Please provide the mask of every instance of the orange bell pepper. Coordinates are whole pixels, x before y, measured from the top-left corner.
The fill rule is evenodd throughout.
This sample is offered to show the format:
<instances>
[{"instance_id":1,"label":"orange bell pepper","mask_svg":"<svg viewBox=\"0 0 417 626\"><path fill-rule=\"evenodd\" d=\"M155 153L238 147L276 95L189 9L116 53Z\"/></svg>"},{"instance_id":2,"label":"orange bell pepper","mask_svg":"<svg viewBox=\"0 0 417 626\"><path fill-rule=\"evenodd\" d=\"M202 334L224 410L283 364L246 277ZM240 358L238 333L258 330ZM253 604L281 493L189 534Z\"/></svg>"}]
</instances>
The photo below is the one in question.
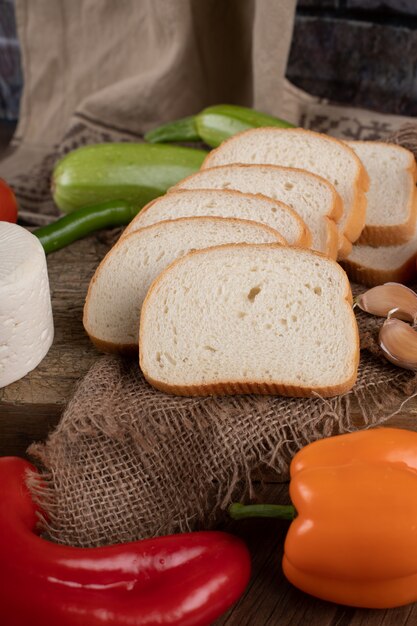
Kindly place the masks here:
<instances>
[{"instance_id":1,"label":"orange bell pepper","mask_svg":"<svg viewBox=\"0 0 417 626\"><path fill-rule=\"evenodd\" d=\"M301 590L322 599L356 607L375 608L397 607L417 600L417 433L401 429L379 428L324 439L308 445L295 456L290 467L290 496L295 508L269 505L261 516L295 518L289 529L284 546L283 569L288 580ZM257 511L262 514L262 505L247 506L231 505L231 517L253 517Z\"/></svg>"}]
</instances>

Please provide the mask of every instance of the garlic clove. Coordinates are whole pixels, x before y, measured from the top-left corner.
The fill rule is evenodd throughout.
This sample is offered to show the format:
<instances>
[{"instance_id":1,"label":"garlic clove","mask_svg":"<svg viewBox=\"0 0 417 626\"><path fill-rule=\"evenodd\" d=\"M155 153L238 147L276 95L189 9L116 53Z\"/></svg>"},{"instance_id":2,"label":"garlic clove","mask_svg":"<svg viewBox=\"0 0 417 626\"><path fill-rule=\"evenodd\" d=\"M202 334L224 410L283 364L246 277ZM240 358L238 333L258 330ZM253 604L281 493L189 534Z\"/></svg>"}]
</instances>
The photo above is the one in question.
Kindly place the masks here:
<instances>
[{"instance_id":1,"label":"garlic clove","mask_svg":"<svg viewBox=\"0 0 417 626\"><path fill-rule=\"evenodd\" d=\"M417 332L410 326L406 323L398 319L388 318L384 323L380 330L379 337L379 343L385 357L393 364L406 369L417 370Z\"/></svg>"},{"instance_id":2,"label":"garlic clove","mask_svg":"<svg viewBox=\"0 0 417 626\"><path fill-rule=\"evenodd\" d=\"M389 282L382 285L372 288L359 296L355 300L355 305L364 311L382 317L386 317L390 311L397 310L390 316L413 322L417 319L417 294L407 287L401 284L392 282Z\"/></svg>"}]
</instances>

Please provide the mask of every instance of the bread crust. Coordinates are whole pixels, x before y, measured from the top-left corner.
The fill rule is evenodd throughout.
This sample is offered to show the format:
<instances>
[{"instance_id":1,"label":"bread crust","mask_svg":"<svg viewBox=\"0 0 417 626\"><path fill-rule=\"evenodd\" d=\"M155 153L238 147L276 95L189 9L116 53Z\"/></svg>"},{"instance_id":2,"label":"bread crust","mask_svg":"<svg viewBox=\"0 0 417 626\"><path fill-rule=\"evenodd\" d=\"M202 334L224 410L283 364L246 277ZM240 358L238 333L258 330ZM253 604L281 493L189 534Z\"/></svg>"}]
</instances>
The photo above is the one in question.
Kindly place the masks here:
<instances>
[{"instance_id":1,"label":"bread crust","mask_svg":"<svg viewBox=\"0 0 417 626\"><path fill-rule=\"evenodd\" d=\"M331 141L348 150L351 156L357 164L358 170L354 183L355 191L351 209L344 227L344 235L353 243L358 239L362 231L365 224L366 208L366 192L368 191L370 182L368 174L361 161L352 148L342 141L333 137L302 128L287 129L283 129L272 127L264 127L260 128L246 130L233 136L226 140L217 148L211 151L202 163L201 169L206 169L210 167L216 153L221 151L225 145L248 133L254 134L269 131L275 133L291 133L304 134L316 137L319 136L327 140Z\"/></svg>"},{"instance_id":2,"label":"bread crust","mask_svg":"<svg viewBox=\"0 0 417 626\"><path fill-rule=\"evenodd\" d=\"M334 227L332 223L337 224L343 215L343 203L341 198L334 187L329 181L318 175L299 168L288 167L270 164L261 165L244 163L245 164L229 164L222 166L215 166L207 169L215 171L234 166L242 169L242 173L245 168L258 167L275 169L284 172L293 173L291 172L301 173L305 176L318 180L327 186L332 195L332 205L328 213L322 216L325 220L327 232L326 243L327 241L326 251L322 252L333 259L337 259L337 248L335 251ZM174 193L178 193L190 191L189 189L182 187L183 183L199 176L199 171L187 177L168 190L169 194ZM263 194L252 194L261 196L265 198L268 197ZM199 191L208 191L203 188Z\"/></svg>"},{"instance_id":3,"label":"bread crust","mask_svg":"<svg viewBox=\"0 0 417 626\"><path fill-rule=\"evenodd\" d=\"M353 245L350 241L350 240L346 238L346 236L339 232L338 249L337 261L338 260L339 261L344 259L348 257L350 254L352 250Z\"/></svg>"},{"instance_id":4,"label":"bread crust","mask_svg":"<svg viewBox=\"0 0 417 626\"><path fill-rule=\"evenodd\" d=\"M117 344L103 340L94 336L86 331L91 341L100 352L112 354L118 354L137 358L139 348L138 344Z\"/></svg>"},{"instance_id":5,"label":"bread crust","mask_svg":"<svg viewBox=\"0 0 417 626\"><path fill-rule=\"evenodd\" d=\"M343 215L343 202L341 197L339 193L337 192L335 187L328 181L322 177L316 174L310 172L306 172L311 176L315 176L313 177L320 179L320 181L327 184L332 191L334 200L333 207L332 211L327 216L332 219L336 224L338 224ZM287 168L290 169L297 169L295 168Z\"/></svg>"},{"instance_id":6,"label":"bread crust","mask_svg":"<svg viewBox=\"0 0 417 626\"><path fill-rule=\"evenodd\" d=\"M249 394L270 395L279 395L291 397L330 397L343 394L350 390L356 382L360 355L360 343L358 326L352 309L352 320L355 333L355 349L352 361L352 375L345 381L333 386L312 388L276 382L269 382L262 380L258 380L244 382L236 380L222 381L197 385L171 385L152 377L145 369L143 363L141 346L143 342L143 320L147 313L147 306L152 295L167 272L186 258L199 254L205 254L205 249L194 251L175 261L156 278L149 289L142 306L139 333L139 365L146 380L155 388L166 393L182 396L213 396ZM268 248L273 249L280 248L279 244L227 244L219 246L213 246L212 249L256 247L262 249ZM345 279L346 290L344 300L347 306L352 307L353 301L350 285L347 275L340 265L336 264ZM316 251L299 248L302 252L331 260L325 255Z\"/></svg>"},{"instance_id":7,"label":"bread crust","mask_svg":"<svg viewBox=\"0 0 417 626\"><path fill-rule=\"evenodd\" d=\"M155 388L165 393L177 396L190 396L195 397L256 394L257 395L276 395L288 397L310 398L317 397L332 397L344 394L350 390L354 385L357 378L357 373L348 382L332 387L312 389L276 383L268 383L260 381L254 381L245 383L241 383L237 381L232 381L186 387L187 386L169 385L156 380L144 373L145 380Z\"/></svg>"},{"instance_id":8,"label":"bread crust","mask_svg":"<svg viewBox=\"0 0 417 626\"><path fill-rule=\"evenodd\" d=\"M352 261L353 260L345 259L342 264L350 279L354 282L371 287L389 282L409 283L416 279L417 273L416 268L417 250L405 262L402 266L389 270L368 268Z\"/></svg>"},{"instance_id":9,"label":"bread crust","mask_svg":"<svg viewBox=\"0 0 417 626\"><path fill-rule=\"evenodd\" d=\"M338 228L335 222L331 218L325 217L327 235L326 242L326 252L322 254L324 254L333 260L336 260L338 256L339 246L339 241L340 233Z\"/></svg>"},{"instance_id":10,"label":"bread crust","mask_svg":"<svg viewBox=\"0 0 417 626\"><path fill-rule=\"evenodd\" d=\"M116 243L107 253L98 266L89 284L84 306L83 311L83 325L86 332L93 343L100 351L111 353L120 353L130 355L138 354L138 344L131 343L127 344L113 343L95 336L88 323L88 312L94 285L104 268L109 257L120 247L125 244L126 240L131 237L135 237L145 231L160 228L161 221L142 228L128 234L124 237L120 237ZM210 217L200 216L193 217L177 218L173 220L165 220L165 223L179 223L197 220L198 221L211 221L215 220L254 225L254 221L237 218L226 218L214 216ZM255 222L260 229L264 230L276 238L279 245L288 245L284 237L277 231L268 225L263 223Z\"/></svg>"},{"instance_id":11,"label":"bread crust","mask_svg":"<svg viewBox=\"0 0 417 626\"><path fill-rule=\"evenodd\" d=\"M226 194L231 194L234 198L244 196L257 197L263 201L267 201L276 206L280 206L289 211L297 223L300 231L300 236L294 245L301 247L309 247L311 244L312 237L309 229L297 212L283 202L273 199L262 194L248 194L235 190L220 190ZM149 210L163 198L165 198L165 195L151 201L136 215L121 235L121 239L136 231L132 229L132 225L136 225L141 223L144 214L148 213ZM241 219L244 221L257 221L255 220L248 220L247 218L227 217L218 216L224 219ZM173 220L160 220L163 221L173 221L177 219L190 219L191 217L173 218ZM182 189L175 192L181 194L189 190ZM206 216L209 218L216 218L217 216L212 216ZM214 191L202 189L197 191ZM197 218L205 216L196 215ZM262 224L262 222L256 222Z\"/></svg>"},{"instance_id":12,"label":"bread crust","mask_svg":"<svg viewBox=\"0 0 417 626\"><path fill-rule=\"evenodd\" d=\"M414 235L417 216L417 192L415 187L417 179L417 165L414 156L412 152L402 147L395 144L388 144L393 148L407 153L410 159L410 163L407 169L410 175L414 192L409 196L408 211L408 219L403 224L389 225L365 224L364 228L360 237L357 242L362 245L369 245L373 247L399 245L408 242ZM386 146L388 143L380 142L372 142L373 144ZM365 142L356 142L359 143L367 143Z\"/></svg>"},{"instance_id":13,"label":"bread crust","mask_svg":"<svg viewBox=\"0 0 417 626\"><path fill-rule=\"evenodd\" d=\"M366 180L362 180L362 175L359 176L360 180L355 189L355 195L354 206L345 224L345 227L343 232L346 238L352 243L356 242L359 238L365 226L366 219L367 199L366 192L369 188L369 178L366 172Z\"/></svg>"}]
</instances>

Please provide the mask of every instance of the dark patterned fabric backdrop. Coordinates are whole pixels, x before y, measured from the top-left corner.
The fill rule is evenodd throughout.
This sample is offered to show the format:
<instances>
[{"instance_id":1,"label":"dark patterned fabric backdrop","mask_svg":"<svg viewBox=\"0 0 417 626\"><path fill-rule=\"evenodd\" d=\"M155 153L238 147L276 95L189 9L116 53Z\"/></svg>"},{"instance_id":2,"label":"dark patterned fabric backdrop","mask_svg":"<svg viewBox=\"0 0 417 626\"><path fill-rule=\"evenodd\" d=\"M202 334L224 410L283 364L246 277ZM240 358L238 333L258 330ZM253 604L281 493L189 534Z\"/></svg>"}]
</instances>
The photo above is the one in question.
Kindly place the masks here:
<instances>
[{"instance_id":1,"label":"dark patterned fabric backdrop","mask_svg":"<svg viewBox=\"0 0 417 626\"><path fill-rule=\"evenodd\" d=\"M0 0L0 120L16 120L18 117L20 94L22 89L22 75L21 70L19 45L16 33L16 26L14 12L13 0Z\"/></svg>"},{"instance_id":2,"label":"dark patterned fabric backdrop","mask_svg":"<svg viewBox=\"0 0 417 626\"><path fill-rule=\"evenodd\" d=\"M299 0L292 44L287 70L287 78L299 87L312 94L338 102L389 113L412 116L417 116L417 70L415 62L417 55L417 0Z\"/></svg>"}]
</instances>

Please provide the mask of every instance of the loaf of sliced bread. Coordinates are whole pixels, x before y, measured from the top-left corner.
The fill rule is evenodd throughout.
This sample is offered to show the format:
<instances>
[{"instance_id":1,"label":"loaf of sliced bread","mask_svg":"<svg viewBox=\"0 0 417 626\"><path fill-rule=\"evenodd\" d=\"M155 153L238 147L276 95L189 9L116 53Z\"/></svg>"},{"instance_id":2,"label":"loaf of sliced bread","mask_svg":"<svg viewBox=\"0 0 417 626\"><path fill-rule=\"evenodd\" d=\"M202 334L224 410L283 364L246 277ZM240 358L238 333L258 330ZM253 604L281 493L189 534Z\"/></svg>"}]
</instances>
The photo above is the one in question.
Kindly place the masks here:
<instances>
[{"instance_id":1,"label":"loaf of sliced bread","mask_svg":"<svg viewBox=\"0 0 417 626\"><path fill-rule=\"evenodd\" d=\"M140 211L124 231L123 236L135 231L139 228L165 220L196 216L218 216L226 218L236 218L252 220L269 225L276 230L284 237L288 244L303 247L309 247L311 243L311 234L305 223L291 207L260 195L246 194L233 191L221 192L217 190L209 190L207 191L197 191L172 193L160 197L152 201Z\"/></svg>"},{"instance_id":2,"label":"loaf of sliced bread","mask_svg":"<svg viewBox=\"0 0 417 626\"><path fill-rule=\"evenodd\" d=\"M251 221L233 219L202 217L194 217L162 222L139 230L119 240L100 264L91 280L84 309L84 327L94 344L101 350L115 352L126 352L137 351L140 310L150 284L168 264L194 249L233 242L247 242L260 243L277 242L285 245L285 241L279 233L268 226Z\"/></svg>"},{"instance_id":3,"label":"loaf of sliced bread","mask_svg":"<svg viewBox=\"0 0 417 626\"><path fill-rule=\"evenodd\" d=\"M180 395L211 395L253 393L295 396L331 396L345 392L352 387L356 379L359 355L358 329L353 312L350 287L346 274L338 264L324 255L304 249L271 245L235 244L193 252L173 263L154 281L143 304L140 325L140 365L147 380L158 389Z\"/></svg>"},{"instance_id":4,"label":"loaf of sliced bread","mask_svg":"<svg viewBox=\"0 0 417 626\"><path fill-rule=\"evenodd\" d=\"M364 245L355 244L348 258L343 261L343 265L352 281L369 286L373 286L387 282L394 282L407 283L416 279L417 275L416 269L417 249L417 227L415 227L413 238L404 244L393 246L383 246L375 247Z\"/></svg>"},{"instance_id":5,"label":"loaf of sliced bread","mask_svg":"<svg viewBox=\"0 0 417 626\"><path fill-rule=\"evenodd\" d=\"M333 258L337 258L338 246L338 230L335 222L341 218L343 212L341 199L331 184L322 178L303 170L270 165L243 165L231 164L202 170L180 181L172 190L183 189L232 189L248 193L260 193L276 200L281 201L293 208L300 216L308 227L312 235L311 248L324 253Z\"/></svg>"},{"instance_id":6,"label":"loaf of sliced bread","mask_svg":"<svg viewBox=\"0 0 417 626\"><path fill-rule=\"evenodd\" d=\"M361 160L367 171L370 178L370 186L367 196L367 210L365 226L359 239L358 243L372 246L401 244L410 240L413 236L417 215L417 202L415 189L417 173L417 167L413 153L406 149L397 145L379 142L367 141L352 141L347 143L355 152Z\"/></svg>"},{"instance_id":7,"label":"loaf of sliced bread","mask_svg":"<svg viewBox=\"0 0 417 626\"><path fill-rule=\"evenodd\" d=\"M242 132L225 141L216 149L210 152L202 165L202 169L233 163L247 163L272 164L304 169L323 177L335 186L343 201L343 213L339 226L349 241L353 242L358 239L365 224L366 206L366 192L369 186L369 180L366 170L353 150L343 142L325 135L302 129L257 128Z\"/></svg>"}]
</instances>

